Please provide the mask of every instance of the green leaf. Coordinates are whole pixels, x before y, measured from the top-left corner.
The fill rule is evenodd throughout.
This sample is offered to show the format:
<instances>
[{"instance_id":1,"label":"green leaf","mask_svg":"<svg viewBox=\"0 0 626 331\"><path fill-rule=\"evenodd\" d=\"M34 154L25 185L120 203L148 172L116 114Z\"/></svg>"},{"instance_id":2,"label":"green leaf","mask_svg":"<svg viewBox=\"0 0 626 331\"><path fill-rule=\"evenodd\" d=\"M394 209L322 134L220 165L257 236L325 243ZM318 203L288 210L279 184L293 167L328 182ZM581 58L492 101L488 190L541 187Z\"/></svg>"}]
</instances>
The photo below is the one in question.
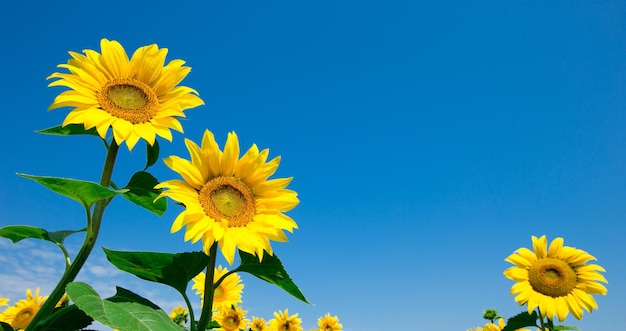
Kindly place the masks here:
<instances>
[{"instance_id":1,"label":"green leaf","mask_svg":"<svg viewBox=\"0 0 626 331\"><path fill-rule=\"evenodd\" d=\"M310 304L296 285L292 280L287 273L278 257L275 255L270 255L265 251L262 262L260 262L257 256L239 250L239 254L241 259L241 265L235 270L249 273L263 280L279 287L298 299L306 303Z\"/></svg>"},{"instance_id":2,"label":"green leaf","mask_svg":"<svg viewBox=\"0 0 626 331\"><path fill-rule=\"evenodd\" d=\"M160 148L157 140L155 140L153 145L152 146L147 142L146 141L147 151L147 161L146 165L144 169L145 170L149 167L155 164L158 159L159 155Z\"/></svg>"},{"instance_id":3,"label":"green leaf","mask_svg":"<svg viewBox=\"0 0 626 331\"><path fill-rule=\"evenodd\" d=\"M537 324L538 315L534 310L531 314L524 312L519 314L507 320L507 324L501 331L514 331L518 329L530 326L535 327L540 327Z\"/></svg>"},{"instance_id":4,"label":"green leaf","mask_svg":"<svg viewBox=\"0 0 626 331\"><path fill-rule=\"evenodd\" d=\"M68 297L82 310L88 315L94 319L112 328L124 331L181 331L180 327L173 322L165 312L135 301L113 301L113 298L104 300L99 296L97 292L87 284L78 282L72 282L67 285L66 290Z\"/></svg>"},{"instance_id":5,"label":"green leaf","mask_svg":"<svg viewBox=\"0 0 626 331\"><path fill-rule=\"evenodd\" d=\"M63 195L79 202L88 209L94 202L115 196L117 192L108 189L96 183L72 179L52 177L36 176L18 173L19 176L31 179L36 181L57 193Z\"/></svg>"},{"instance_id":6,"label":"green leaf","mask_svg":"<svg viewBox=\"0 0 626 331\"><path fill-rule=\"evenodd\" d=\"M32 226L18 225L0 227L0 236L7 238L16 243L24 239L31 238L44 240L52 242L56 244L62 244L65 238L70 235L80 232L84 232L86 229L76 231L72 230L68 230L52 232L49 232L44 229Z\"/></svg>"},{"instance_id":7,"label":"green leaf","mask_svg":"<svg viewBox=\"0 0 626 331\"><path fill-rule=\"evenodd\" d=\"M181 253L174 254L170 253L146 252L137 252L115 251L103 248L108 260L119 269L125 271L143 279L168 285L174 288L182 294L185 293L188 282L207 266L209 259L203 252Z\"/></svg>"},{"instance_id":8,"label":"green leaf","mask_svg":"<svg viewBox=\"0 0 626 331\"><path fill-rule=\"evenodd\" d=\"M166 199L161 199L154 201L161 192L161 190L154 189L154 186L158 184L158 180L148 172L143 171L139 171L132 176L128 184L124 188L125 192L120 194L125 198L139 206L144 208L153 213L160 216L164 213L167 207Z\"/></svg>"},{"instance_id":9,"label":"green leaf","mask_svg":"<svg viewBox=\"0 0 626 331\"><path fill-rule=\"evenodd\" d=\"M577 327L573 326L566 326L558 325L553 327L555 331L562 330L581 330Z\"/></svg>"},{"instance_id":10,"label":"green leaf","mask_svg":"<svg viewBox=\"0 0 626 331\"><path fill-rule=\"evenodd\" d=\"M44 134L56 135L60 136L77 135L86 135L99 136L99 135L94 127L86 131L83 124L69 124L65 126L57 126L49 128L35 131Z\"/></svg>"},{"instance_id":11,"label":"green leaf","mask_svg":"<svg viewBox=\"0 0 626 331\"><path fill-rule=\"evenodd\" d=\"M73 331L85 328L93 322L93 319L86 314L75 305L71 305L62 307L55 310L50 317L44 320L45 331Z\"/></svg>"},{"instance_id":12,"label":"green leaf","mask_svg":"<svg viewBox=\"0 0 626 331\"><path fill-rule=\"evenodd\" d=\"M3 331L14 331L14 329L8 324L4 322L0 322L0 330Z\"/></svg>"}]
</instances>

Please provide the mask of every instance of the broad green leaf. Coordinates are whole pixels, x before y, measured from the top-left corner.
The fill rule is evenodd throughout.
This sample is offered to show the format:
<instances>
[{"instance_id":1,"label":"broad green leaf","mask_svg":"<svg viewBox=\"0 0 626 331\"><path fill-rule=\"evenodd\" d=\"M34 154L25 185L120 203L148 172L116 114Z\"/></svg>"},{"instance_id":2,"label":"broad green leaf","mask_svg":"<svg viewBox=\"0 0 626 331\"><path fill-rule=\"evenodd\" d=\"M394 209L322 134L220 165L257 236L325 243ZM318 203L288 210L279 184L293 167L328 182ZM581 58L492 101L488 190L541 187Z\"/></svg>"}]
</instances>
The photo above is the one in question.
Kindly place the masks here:
<instances>
[{"instance_id":1,"label":"broad green leaf","mask_svg":"<svg viewBox=\"0 0 626 331\"><path fill-rule=\"evenodd\" d=\"M68 296L76 305L88 315L94 319L112 328L122 331L181 331L180 327L174 323L164 311L136 302L105 300L102 299L95 290L85 283L75 282L67 284L66 291Z\"/></svg>"},{"instance_id":2,"label":"broad green leaf","mask_svg":"<svg viewBox=\"0 0 626 331\"><path fill-rule=\"evenodd\" d=\"M44 325L43 330L52 331L70 331L81 330L92 323L93 319L86 314L75 305L71 305L62 307L55 310L51 316L43 321Z\"/></svg>"},{"instance_id":3,"label":"broad green leaf","mask_svg":"<svg viewBox=\"0 0 626 331\"><path fill-rule=\"evenodd\" d=\"M578 327L572 326L556 325L558 326L554 326L554 330L556 331L563 330L581 330Z\"/></svg>"},{"instance_id":4,"label":"broad green leaf","mask_svg":"<svg viewBox=\"0 0 626 331\"><path fill-rule=\"evenodd\" d=\"M153 145L152 146L147 142L146 141L147 151L147 160L146 165L144 169L145 170L149 167L155 164L158 159L160 150L159 145L157 140L155 140Z\"/></svg>"},{"instance_id":5,"label":"broad green leaf","mask_svg":"<svg viewBox=\"0 0 626 331\"><path fill-rule=\"evenodd\" d=\"M507 320L506 326L501 331L514 331L518 329L531 326L532 327L538 327L537 324L538 314L534 311L531 315L527 312L523 312Z\"/></svg>"},{"instance_id":6,"label":"broad green leaf","mask_svg":"<svg viewBox=\"0 0 626 331\"><path fill-rule=\"evenodd\" d=\"M94 127L86 131L83 124L69 124L65 126L57 126L49 128L35 131L44 134L56 135L60 136L77 135L88 135L99 136L99 135Z\"/></svg>"},{"instance_id":7,"label":"broad green leaf","mask_svg":"<svg viewBox=\"0 0 626 331\"><path fill-rule=\"evenodd\" d=\"M241 260L241 265L235 270L246 272L279 287L298 299L306 303L310 304L296 285L287 273L278 257L275 255L270 255L265 251L262 262L259 262L258 257L242 251L240 249L239 253Z\"/></svg>"},{"instance_id":8,"label":"broad green leaf","mask_svg":"<svg viewBox=\"0 0 626 331\"><path fill-rule=\"evenodd\" d=\"M19 176L31 179L36 181L57 193L63 195L79 202L88 209L94 202L115 196L117 192L108 189L96 183L72 179L63 178L27 175L18 173Z\"/></svg>"},{"instance_id":9,"label":"broad green leaf","mask_svg":"<svg viewBox=\"0 0 626 331\"><path fill-rule=\"evenodd\" d=\"M16 243L24 239L31 238L44 240L52 242L56 244L62 244L65 238L70 235L80 232L84 232L86 229L76 231L72 230L68 230L49 232L44 229L32 226L18 225L0 227L0 236L7 238Z\"/></svg>"},{"instance_id":10,"label":"broad green leaf","mask_svg":"<svg viewBox=\"0 0 626 331\"><path fill-rule=\"evenodd\" d=\"M115 251L103 248L108 260L119 269L125 271L143 279L168 285L178 290L181 294L185 292L187 287L188 282L207 266L210 258L202 252L180 253L137 252Z\"/></svg>"},{"instance_id":11,"label":"broad green leaf","mask_svg":"<svg viewBox=\"0 0 626 331\"><path fill-rule=\"evenodd\" d=\"M144 171L139 171L132 176L128 184L124 188L125 192L120 194L125 198L139 206L144 208L157 215L160 216L164 213L167 207L166 199L161 199L154 201L156 197L160 194L161 190L154 189L154 186L158 184L157 179L149 173Z\"/></svg>"},{"instance_id":12,"label":"broad green leaf","mask_svg":"<svg viewBox=\"0 0 626 331\"><path fill-rule=\"evenodd\" d=\"M3 331L14 331L14 329L8 324L4 322L0 322L0 330Z\"/></svg>"}]
</instances>

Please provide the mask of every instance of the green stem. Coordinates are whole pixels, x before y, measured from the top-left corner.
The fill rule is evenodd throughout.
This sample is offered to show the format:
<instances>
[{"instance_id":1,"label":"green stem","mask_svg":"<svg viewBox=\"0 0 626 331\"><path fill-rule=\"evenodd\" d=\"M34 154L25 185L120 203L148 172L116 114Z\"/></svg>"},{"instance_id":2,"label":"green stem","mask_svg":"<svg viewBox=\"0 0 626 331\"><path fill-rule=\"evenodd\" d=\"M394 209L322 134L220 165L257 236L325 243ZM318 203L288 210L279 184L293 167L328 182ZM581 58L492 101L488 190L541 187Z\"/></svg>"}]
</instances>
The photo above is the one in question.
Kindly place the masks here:
<instances>
[{"instance_id":1,"label":"green stem","mask_svg":"<svg viewBox=\"0 0 626 331\"><path fill-rule=\"evenodd\" d=\"M42 329L45 325L44 319L50 316L56 305L65 292L66 285L73 281L81 269L95 245L99 231L104 211L111 199L104 199L96 202L95 204L91 221L89 221L89 212L88 215L88 222L87 229L84 241L72 264L65 271L55 288L26 329L26 331L32 331ZM113 140L110 146L109 146L100 181L100 185L104 187L109 187L114 166L119 146Z\"/></svg>"},{"instance_id":2,"label":"green stem","mask_svg":"<svg viewBox=\"0 0 626 331\"><path fill-rule=\"evenodd\" d=\"M209 250L209 263L207 264L205 282L205 291L204 298L201 315L198 324L198 331L205 331L208 325L212 320L212 315L213 309L212 305L214 296L214 289L215 289L213 281L216 261L216 256L218 243L214 242Z\"/></svg>"},{"instance_id":3,"label":"green stem","mask_svg":"<svg viewBox=\"0 0 626 331\"><path fill-rule=\"evenodd\" d=\"M539 309L538 307L537 310L539 318L541 331L545 331L545 325L543 319L543 317L540 310Z\"/></svg>"},{"instance_id":4,"label":"green stem","mask_svg":"<svg viewBox=\"0 0 626 331\"><path fill-rule=\"evenodd\" d=\"M181 293L185 301L188 308L190 323L190 331L196 331L195 319L193 309L190 301L185 293Z\"/></svg>"}]
</instances>

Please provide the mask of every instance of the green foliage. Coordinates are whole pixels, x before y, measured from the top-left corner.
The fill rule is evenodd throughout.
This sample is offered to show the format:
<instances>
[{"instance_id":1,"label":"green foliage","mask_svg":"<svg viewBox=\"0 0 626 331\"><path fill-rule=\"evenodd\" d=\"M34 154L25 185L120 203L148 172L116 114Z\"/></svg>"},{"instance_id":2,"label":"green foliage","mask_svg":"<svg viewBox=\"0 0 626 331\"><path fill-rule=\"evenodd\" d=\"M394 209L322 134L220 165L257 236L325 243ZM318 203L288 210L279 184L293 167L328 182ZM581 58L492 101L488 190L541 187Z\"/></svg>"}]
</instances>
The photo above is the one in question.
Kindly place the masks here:
<instances>
[{"instance_id":1,"label":"green foliage","mask_svg":"<svg viewBox=\"0 0 626 331\"><path fill-rule=\"evenodd\" d=\"M179 331L182 329L173 322L165 312L159 309L153 304L145 304L149 301L129 291L125 290L124 295L103 300L89 285L79 282L72 282L67 285L66 289L68 297L82 310L88 315L94 319L110 327L123 331Z\"/></svg>"},{"instance_id":2,"label":"green foliage","mask_svg":"<svg viewBox=\"0 0 626 331\"><path fill-rule=\"evenodd\" d=\"M108 260L119 269L125 271L143 279L168 285L174 288L182 294L184 294L186 290L188 282L205 268L209 261L209 257L202 252L180 253L175 254L169 253L145 252L130 252L109 250L103 248Z\"/></svg>"},{"instance_id":3,"label":"green foliage","mask_svg":"<svg viewBox=\"0 0 626 331\"><path fill-rule=\"evenodd\" d=\"M132 176L128 183L124 188L125 192L121 193L122 196L137 205L144 208L153 213L160 216L164 213L167 207L166 199L161 199L154 201L161 191L153 188L158 184L157 179L149 173L144 171L139 171Z\"/></svg>"},{"instance_id":4,"label":"green foliage","mask_svg":"<svg viewBox=\"0 0 626 331\"><path fill-rule=\"evenodd\" d=\"M514 331L518 329L530 326L535 327L540 327L537 324L538 315L534 310L531 314L524 312L519 314L507 320L506 325L502 331Z\"/></svg>"},{"instance_id":5,"label":"green foliage","mask_svg":"<svg viewBox=\"0 0 626 331\"><path fill-rule=\"evenodd\" d=\"M92 323L94 320L82 311L75 305L68 305L55 310L52 315L43 322L46 331L75 331L84 328Z\"/></svg>"},{"instance_id":6,"label":"green foliage","mask_svg":"<svg viewBox=\"0 0 626 331\"><path fill-rule=\"evenodd\" d=\"M571 326L560 326L558 325L553 327L554 331L565 330L581 330L577 327Z\"/></svg>"},{"instance_id":7,"label":"green foliage","mask_svg":"<svg viewBox=\"0 0 626 331\"><path fill-rule=\"evenodd\" d=\"M46 134L62 136L75 135L86 135L99 136L99 135L94 127L86 131L83 124L69 124L65 126L57 126L49 128L35 131L42 134Z\"/></svg>"},{"instance_id":8,"label":"green foliage","mask_svg":"<svg viewBox=\"0 0 626 331\"><path fill-rule=\"evenodd\" d=\"M0 322L0 331L14 331L14 329L8 324L4 322Z\"/></svg>"},{"instance_id":9,"label":"green foliage","mask_svg":"<svg viewBox=\"0 0 626 331\"><path fill-rule=\"evenodd\" d=\"M275 285L282 289L296 298L306 303L310 304L296 285L286 272L279 258L275 255L270 255L266 252L264 252L263 260L260 262L257 256L239 250L239 254L241 259L241 265L234 270L249 273L267 282Z\"/></svg>"},{"instance_id":10,"label":"green foliage","mask_svg":"<svg viewBox=\"0 0 626 331\"><path fill-rule=\"evenodd\" d=\"M158 160L160 148L157 140L155 140L153 145L152 146L147 142L146 141L147 151L147 159L146 165L144 169L145 170L149 167L156 163L157 159Z\"/></svg>"},{"instance_id":11,"label":"green foliage","mask_svg":"<svg viewBox=\"0 0 626 331\"><path fill-rule=\"evenodd\" d=\"M18 173L19 176L37 181L51 190L79 202L87 209L95 202L101 200L111 198L118 193L102 186L96 183L72 179L54 177L36 176Z\"/></svg>"},{"instance_id":12,"label":"green foliage","mask_svg":"<svg viewBox=\"0 0 626 331\"><path fill-rule=\"evenodd\" d=\"M10 239L14 244L24 239L31 238L49 241L58 245L61 245L66 237L73 234L86 231L84 229L75 231L73 230L69 230L49 232L44 229L32 226L18 225L0 227L0 236Z\"/></svg>"}]
</instances>

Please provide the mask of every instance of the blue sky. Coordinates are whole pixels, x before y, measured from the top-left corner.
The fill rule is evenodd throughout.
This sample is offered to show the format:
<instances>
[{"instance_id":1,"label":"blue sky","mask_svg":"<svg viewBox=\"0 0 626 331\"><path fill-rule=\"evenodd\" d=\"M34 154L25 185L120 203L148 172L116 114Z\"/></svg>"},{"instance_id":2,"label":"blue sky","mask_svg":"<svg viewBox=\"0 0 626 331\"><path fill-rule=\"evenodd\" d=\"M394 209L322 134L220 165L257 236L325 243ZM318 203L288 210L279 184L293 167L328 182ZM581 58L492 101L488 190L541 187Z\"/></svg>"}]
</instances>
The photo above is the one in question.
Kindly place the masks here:
<instances>
[{"instance_id":1,"label":"blue sky","mask_svg":"<svg viewBox=\"0 0 626 331\"><path fill-rule=\"evenodd\" d=\"M300 314L308 331L325 312L338 315L346 331L404 329L461 330L482 325L481 310L494 306L506 317L522 311L508 294L513 282L503 277L506 257L519 247L531 245L531 235L565 238L565 244L589 251L607 271L608 295L597 297L600 309L578 321L570 316L566 322L590 331L622 325L626 272L623 238L626 233L626 3L622 1L441 1L435 2L399 1L129 2L116 0L91 6L78 1L10 2L0 14L3 117L4 130L0 130L0 225L29 224L52 230L83 228L82 207L14 173L71 177L97 182L104 156L99 140L89 137L60 138L36 134L32 131L60 124L68 110L45 111L62 88L47 88L45 78L68 59L68 50L99 49L100 38L119 40L129 53L152 42L169 49L168 59L182 58L193 69L182 84L196 89L207 105L187 111L184 135L176 133L172 144L161 141L162 157L186 154L183 137L199 141L205 128L211 129L222 146L229 131L236 131L245 148L254 143L283 158L276 177L295 177L290 187L299 193L301 204L289 213L300 225L288 242L272 246L313 306L309 306L260 281L244 276L244 307L250 314L270 319L273 311L286 308ZM182 233L169 235L170 224L181 209L173 204L160 219L117 198L107 211L98 245L113 249L179 252L202 249L184 242ZM41 286L47 295L61 272L62 259L49 244L0 240L0 294L18 301L27 287ZM183 302L172 289L140 282L113 269L97 249L79 278L94 285L104 295L113 293L115 284L130 288L169 309ZM143 151L139 147L131 153L122 148L113 179L122 182L143 166ZM177 177L160 162L151 170L160 181ZM71 251L77 251L81 237L68 240Z\"/></svg>"}]
</instances>

